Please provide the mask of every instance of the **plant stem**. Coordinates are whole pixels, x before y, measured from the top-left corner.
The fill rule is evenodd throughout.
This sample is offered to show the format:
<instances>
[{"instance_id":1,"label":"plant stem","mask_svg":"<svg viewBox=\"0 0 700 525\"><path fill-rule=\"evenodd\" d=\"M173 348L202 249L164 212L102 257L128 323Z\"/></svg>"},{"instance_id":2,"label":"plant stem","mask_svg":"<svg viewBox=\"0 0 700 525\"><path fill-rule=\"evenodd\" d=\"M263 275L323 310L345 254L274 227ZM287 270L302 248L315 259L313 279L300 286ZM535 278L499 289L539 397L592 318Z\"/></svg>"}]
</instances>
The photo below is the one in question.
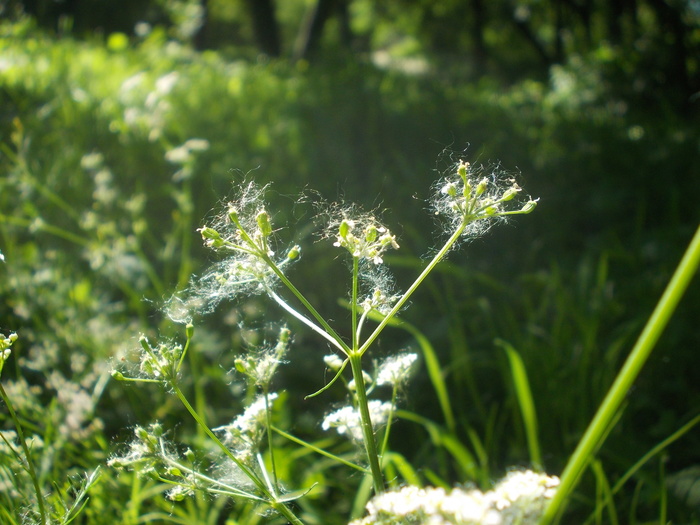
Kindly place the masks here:
<instances>
[{"instance_id":1,"label":"plant stem","mask_svg":"<svg viewBox=\"0 0 700 525\"><path fill-rule=\"evenodd\" d=\"M566 498L570 495L584 470L602 442L609 425L638 375L693 277L700 263L700 227L699 227L668 285L611 388L603 401L563 472L559 488L544 513L540 525L548 525L564 509Z\"/></svg>"},{"instance_id":2,"label":"plant stem","mask_svg":"<svg viewBox=\"0 0 700 525\"><path fill-rule=\"evenodd\" d=\"M393 317L394 317L424 280L441 260L442 260L462 234L468 223L468 217L462 220L459 226L443 246L390 311L379 324L368 338L364 342L358 351L361 355L365 353L369 347L376 339Z\"/></svg>"},{"instance_id":3,"label":"plant stem","mask_svg":"<svg viewBox=\"0 0 700 525\"><path fill-rule=\"evenodd\" d=\"M293 525L304 525L302 521L296 516L288 506L277 500L277 497L270 492L265 484L253 470L236 458L228 448L221 442L191 405L178 386L173 382L171 385L176 395L180 400L191 415L209 437L241 470L256 486L264 496L268 505L281 514Z\"/></svg>"},{"instance_id":4,"label":"plant stem","mask_svg":"<svg viewBox=\"0 0 700 525\"><path fill-rule=\"evenodd\" d=\"M351 321L352 325L351 327L352 341L351 345L354 353L356 352L359 346L359 339L360 335L358 332L357 305L358 287L359 263L359 257L353 256L352 281L351 310Z\"/></svg>"},{"instance_id":5,"label":"plant stem","mask_svg":"<svg viewBox=\"0 0 700 525\"><path fill-rule=\"evenodd\" d=\"M278 277L282 282L296 297L329 335L338 343L337 346L348 354L349 347L337 333L305 297L286 276L272 259L265 253L258 254Z\"/></svg>"},{"instance_id":6,"label":"plant stem","mask_svg":"<svg viewBox=\"0 0 700 525\"><path fill-rule=\"evenodd\" d=\"M384 491L384 481L377 450L376 442L369 409L361 362L361 354L354 352L349 355L349 358L355 383L355 391L361 418L361 422L365 447L371 471L375 493L378 494Z\"/></svg>"},{"instance_id":7,"label":"plant stem","mask_svg":"<svg viewBox=\"0 0 700 525\"><path fill-rule=\"evenodd\" d=\"M34 468L33 462L30 456L30 452L26 442L22 426L12 404L10 399L0 382L0 396L6 405L11 418L15 426L19 442L25 456L25 461L27 470L32 480L33 486L36 494L38 507L42 525L48 525L49 521L45 505L44 497L42 493L37 474Z\"/></svg>"}]
</instances>

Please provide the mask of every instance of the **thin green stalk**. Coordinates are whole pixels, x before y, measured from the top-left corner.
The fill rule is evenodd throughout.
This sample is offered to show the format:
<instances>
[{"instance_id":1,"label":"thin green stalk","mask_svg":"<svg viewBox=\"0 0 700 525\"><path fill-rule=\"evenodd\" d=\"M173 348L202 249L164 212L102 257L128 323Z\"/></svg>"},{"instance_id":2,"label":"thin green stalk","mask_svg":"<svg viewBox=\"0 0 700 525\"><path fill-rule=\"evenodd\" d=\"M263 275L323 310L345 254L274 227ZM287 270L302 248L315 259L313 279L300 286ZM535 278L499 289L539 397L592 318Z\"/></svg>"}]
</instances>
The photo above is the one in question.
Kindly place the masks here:
<instances>
[{"instance_id":1,"label":"thin green stalk","mask_svg":"<svg viewBox=\"0 0 700 525\"><path fill-rule=\"evenodd\" d=\"M10 399L0 382L0 396L6 405L11 418L15 426L19 442L25 457L26 468L31 478L36 495L39 512L42 524L48 524L49 520L44 499L39 482L38 476L35 470L25 438L22 426L12 404Z\"/></svg>"},{"instance_id":2,"label":"thin green stalk","mask_svg":"<svg viewBox=\"0 0 700 525\"><path fill-rule=\"evenodd\" d=\"M320 327L314 323L309 319L289 305L286 301L272 290L268 287L267 291L268 295L280 306L287 312L300 321L319 335L324 338L344 353L346 353L347 345L340 345L338 341Z\"/></svg>"},{"instance_id":3,"label":"thin green stalk","mask_svg":"<svg viewBox=\"0 0 700 525\"><path fill-rule=\"evenodd\" d=\"M384 481L377 450L376 442L370 415L361 362L361 355L358 353L350 353L349 358L355 382L356 394L361 417L361 422L366 452L372 475L374 490L378 494L384 491Z\"/></svg>"},{"instance_id":4,"label":"thin green stalk","mask_svg":"<svg viewBox=\"0 0 700 525\"><path fill-rule=\"evenodd\" d=\"M562 474L559 489L547 507L540 523L546 525L553 522L556 516L564 510L566 500L573 490L581 475L598 448L602 443L605 432L638 375L693 277L700 263L700 228L699 226L691 242L668 285L620 372L570 459Z\"/></svg>"},{"instance_id":5,"label":"thin green stalk","mask_svg":"<svg viewBox=\"0 0 700 525\"><path fill-rule=\"evenodd\" d=\"M468 223L466 217L445 244L434 257L394 306L360 347L358 351L360 355L364 354L390 321L404 305L419 286L445 256L462 234Z\"/></svg>"},{"instance_id":6,"label":"thin green stalk","mask_svg":"<svg viewBox=\"0 0 700 525\"><path fill-rule=\"evenodd\" d=\"M274 489L276 494L279 488L274 451L274 448L272 440L272 414L269 399L269 393L266 387L263 393L265 401L266 421L266 429L272 474L273 482Z\"/></svg>"},{"instance_id":7,"label":"thin green stalk","mask_svg":"<svg viewBox=\"0 0 700 525\"><path fill-rule=\"evenodd\" d=\"M321 326L338 344L337 346L347 353L350 351L349 347L337 333L305 297L294 285L267 254L259 254L263 259L283 283L295 296L311 314Z\"/></svg>"},{"instance_id":8,"label":"thin green stalk","mask_svg":"<svg viewBox=\"0 0 700 525\"><path fill-rule=\"evenodd\" d=\"M351 320L352 324L351 328L352 340L352 346L353 352L356 352L359 345L359 339L360 335L358 331L357 307L358 287L359 265L359 257L353 257L352 282L351 311Z\"/></svg>"},{"instance_id":9,"label":"thin green stalk","mask_svg":"<svg viewBox=\"0 0 700 525\"><path fill-rule=\"evenodd\" d=\"M355 464L316 446L292 435L278 428L273 426L272 430L283 437L316 453L338 462L363 473L364 474L368 474L371 472L365 468Z\"/></svg>"},{"instance_id":10,"label":"thin green stalk","mask_svg":"<svg viewBox=\"0 0 700 525\"><path fill-rule=\"evenodd\" d=\"M392 426L392 421L394 417L394 411L396 406L397 400L397 393L398 389L395 383L392 390L392 394L391 401L392 409L390 412L385 429L381 447L381 455L383 460L384 460L388 449L388 445L390 433ZM383 461L384 465L387 461Z\"/></svg>"},{"instance_id":11,"label":"thin green stalk","mask_svg":"<svg viewBox=\"0 0 700 525\"><path fill-rule=\"evenodd\" d=\"M276 496L269 491L266 485L257 475L253 470L236 458L230 450L221 442L191 405L177 385L173 383L171 386L176 395L191 415L209 437L242 471L257 487L272 508L284 516L292 525L304 525L302 521L297 517L287 505L278 501Z\"/></svg>"}]
</instances>

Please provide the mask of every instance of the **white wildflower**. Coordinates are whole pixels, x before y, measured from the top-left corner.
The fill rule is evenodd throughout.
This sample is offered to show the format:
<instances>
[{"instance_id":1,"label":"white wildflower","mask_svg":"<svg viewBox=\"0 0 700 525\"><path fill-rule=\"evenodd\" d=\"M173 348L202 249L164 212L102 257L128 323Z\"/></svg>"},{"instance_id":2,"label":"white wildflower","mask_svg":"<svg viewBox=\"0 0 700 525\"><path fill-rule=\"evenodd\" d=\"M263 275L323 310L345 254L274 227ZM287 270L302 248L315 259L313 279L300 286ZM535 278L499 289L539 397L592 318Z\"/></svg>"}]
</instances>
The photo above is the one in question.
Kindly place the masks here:
<instances>
[{"instance_id":1,"label":"white wildflower","mask_svg":"<svg viewBox=\"0 0 700 525\"><path fill-rule=\"evenodd\" d=\"M240 459L250 459L255 448L264 434L266 426L267 406L271 404L278 396L276 393L268 394L267 399L262 395L257 398L252 404L248 406L244 412L237 417L229 424L213 429L216 432L223 432L224 436L223 439L224 443L232 447Z\"/></svg>"},{"instance_id":2,"label":"white wildflower","mask_svg":"<svg viewBox=\"0 0 700 525\"><path fill-rule=\"evenodd\" d=\"M559 482L558 478L535 473L528 471L511 473L490 491L468 490L456 488L448 492L441 488L407 486L397 491L385 492L374 497L367 505L368 516L360 520L353 521L349 525L392 525L398 522L417 523L435 525L534 525L539 521L547 501L553 497Z\"/></svg>"},{"instance_id":3,"label":"white wildflower","mask_svg":"<svg viewBox=\"0 0 700 525\"><path fill-rule=\"evenodd\" d=\"M344 361L341 357L335 354L329 354L331 355L326 355L323 359L326 365L330 370L337 371L342 367Z\"/></svg>"},{"instance_id":4,"label":"white wildflower","mask_svg":"<svg viewBox=\"0 0 700 525\"><path fill-rule=\"evenodd\" d=\"M340 435L346 434L358 441L363 441L363 436L360 413L357 409L351 406L346 406L326 416L322 424L322 430L328 430L334 427ZM387 422L389 415L394 411L394 406L389 402L382 402L378 400L371 400L368 404L370 414L370 418L375 429L383 424Z\"/></svg>"},{"instance_id":5,"label":"white wildflower","mask_svg":"<svg viewBox=\"0 0 700 525\"><path fill-rule=\"evenodd\" d=\"M514 180L501 170L496 169L484 177L485 167L474 168L470 163L462 161L457 166L456 173L437 184L432 203L436 214L447 218L453 228L467 223L463 234L468 237L475 237L485 232L493 223L494 219L504 219L509 215L528 213L535 207L537 201L530 199L520 209L507 207L506 203L514 199L522 190Z\"/></svg>"},{"instance_id":6,"label":"white wildflower","mask_svg":"<svg viewBox=\"0 0 700 525\"><path fill-rule=\"evenodd\" d=\"M416 353L405 353L390 357L383 361L378 368L376 385L394 385L402 383L409 377L412 368L418 357Z\"/></svg>"},{"instance_id":7,"label":"white wildflower","mask_svg":"<svg viewBox=\"0 0 700 525\"><path fill-rule=\"evenodd\" d=\"M337 226L336 241L333 246L346 248L354 257L367 260L380 265L383 261L382 255L389 248L398 249L399 247L395 237L388 229L377 222L373 216L355 219L344 218L338 223L330 226Z\"/></svg>"}]
</instances>

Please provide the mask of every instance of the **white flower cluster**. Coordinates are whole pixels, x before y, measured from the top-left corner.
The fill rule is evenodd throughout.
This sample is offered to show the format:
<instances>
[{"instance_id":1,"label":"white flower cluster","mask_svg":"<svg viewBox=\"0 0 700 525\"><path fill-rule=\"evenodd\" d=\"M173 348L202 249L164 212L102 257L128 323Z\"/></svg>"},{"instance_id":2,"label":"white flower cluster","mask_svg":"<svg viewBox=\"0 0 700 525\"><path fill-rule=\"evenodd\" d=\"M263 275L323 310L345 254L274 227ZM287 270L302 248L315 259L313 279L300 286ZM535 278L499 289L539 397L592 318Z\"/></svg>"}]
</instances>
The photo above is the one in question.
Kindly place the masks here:
<instances>
[{"instance_id":1,"label":"white flower cluster","mask_svg":"<svg viewBox=\"0 0 700 525\"><path fill-rule=\"evenodd\" d=\"M456 488L448 492L442 488L408 486L396 491L382 493L374 497L367 505L369 515L362 519L352 521L349 525L392 525L398 523L419 523L423 525L535 525L543 513L547 501L553 497L559 484L559 479L530 471L515 471L510 473L490 491L468 490Z\"/></svg>"},{"instance_id":2,"label":"white flower cluster","mask_svg":"<svg viewBox=\"0 0 700 525\"><path fill-rule=\"evenodd\" d=\"M350 406L346 406L326 416L322 424L322 430L328 430L334 427L340 435L346 434L359 442L363 441L363 436L360 412L354 407ZM384 402L377 400L371 400L368 404L370 414L370 418L375 429L387 422L389 416L395 408L390 402Z\"/></svg>"},{"instance_id":3,"label":"white flower cluster","mask_svg":"<svg viewBox=\"0 0 700 525\"><path fill-rule=\"evenodd\" d=\"M17 333L11 333L7 338L4 334L0 333L0 371L1 371L5 361L10 357L11 353L11 346L18 338Z\"/></svg>"},{"instance_id":4,"label":"white flower cluster","mask_svg":"<svg viewBox=\"0 0 700 525\"><path fill-rule=\"evenodd\" d=\"M369 260L376 264L380 264L383 262L382 255L388 248L398 249L399 246L394 235L392 235L388 229L376 222L373 216L365 219L355 220L345 218L340 222L336 239L334 246L346 248L351 253L353 257Z\"/></svg>"},{"instance_id":5,"label":"white flower cluster","mask_svg":"<svg viewBox=\"0 0 700 525\"><path fill-rule=\"evenodd\" d=\"M223 440L226 445L230 446L241 460L248 460L253 456L254 450L265 431L266 427L266 410L267 404L271 404L279 396L275 393L267 395L267 403L264 395L260 396L229 424L213 429L216 432L223 432Z\"/></svg>"},{"instance_id":6,"label":"white flower cluster","mask_svg":"<svg viewBox=\"0 0 700 525\"><path fill-rule=\"evenodd\" d=\"M290 330L282 326L277 343L273 348L265 348L261 350L251 352L249 355L235 360L235 367L237 371L247 376L256 386L265 387L269 385L279 365L283 363L283 359L289 349L291 334Z\"/></svg>"},{"instance_id":7,"label":"white flower cluster","mask_svg":"<svg viewBox=\"0 0 700 525\"><path fill-rule=\"evenodd\" d=\"M191 317L190 311L197 311L201 313L213 311L221 301L232 299L240 295L270 292L280 278L270 265L274 264L279 271L293 260L299 258L300 246L293 246L281 257L273 263L271 259L276 254L271 246L273 231L270 214L265 209L263 196L267 187L251 183L241 186L237 199L228 203L227 207L213 219L211 223L198 229L206 246L222 253L226 254L226 258L212 266L207 272L193 282L186 297L171 300L172 311L171 316L177 319Z\"/></svg>"},{"instance_id":8,"label":"white flower cluster","mask_svg":"<svg viewBox=\"0 0 700 525\"><path fill-rule=\"evenodd\" d=\"M410 375L413 365L419 357L414 353L405 353L392 356L383 361L378 368L376 385L392 385L400 384L406 381Z\"/></svg>"},{"instance_id":9,"label":"white flower cluster","mask_svg":"<svg viewBox=\"0 0 700 525\"><path fill-rule=\"evenodd\" d=\"M460 161L457 167L456 176L449 177L441 182L433 198L433 205L436 215L447 216L454 226L461 225L465 223L469 225L464 231L465 236L477 236L485 232L494 219L516 214L526 214L533 210L537 201L530 199L519 209L508 210L505 204L515 198L522 190L515 181L504 176L503 172L495 171L488 176L483 176L483 168L473 168L469 162Z\"/></svg>"}]
</instances>

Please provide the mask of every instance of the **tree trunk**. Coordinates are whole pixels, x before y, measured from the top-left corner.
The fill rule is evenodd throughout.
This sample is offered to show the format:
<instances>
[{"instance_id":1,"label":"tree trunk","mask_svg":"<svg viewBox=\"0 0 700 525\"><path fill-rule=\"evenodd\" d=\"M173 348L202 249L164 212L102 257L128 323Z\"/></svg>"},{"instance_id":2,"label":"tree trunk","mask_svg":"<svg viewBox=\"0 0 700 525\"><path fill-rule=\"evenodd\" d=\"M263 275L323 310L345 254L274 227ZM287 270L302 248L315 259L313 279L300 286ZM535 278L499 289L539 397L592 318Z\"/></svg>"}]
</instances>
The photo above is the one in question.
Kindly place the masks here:
<instances>
[{"instance_id":1,"label":"tree trunk","mask_svg":"<svg viewBox=\"0 0 700 525\"><path fill-rule=\"evenodd\" d=\"M273 0L246 0L252 18L254 33L259 47L262 52L273 57L277 57L281 55L281 50L278 25L276 20Z\"/></svg>"}]
</instances>

